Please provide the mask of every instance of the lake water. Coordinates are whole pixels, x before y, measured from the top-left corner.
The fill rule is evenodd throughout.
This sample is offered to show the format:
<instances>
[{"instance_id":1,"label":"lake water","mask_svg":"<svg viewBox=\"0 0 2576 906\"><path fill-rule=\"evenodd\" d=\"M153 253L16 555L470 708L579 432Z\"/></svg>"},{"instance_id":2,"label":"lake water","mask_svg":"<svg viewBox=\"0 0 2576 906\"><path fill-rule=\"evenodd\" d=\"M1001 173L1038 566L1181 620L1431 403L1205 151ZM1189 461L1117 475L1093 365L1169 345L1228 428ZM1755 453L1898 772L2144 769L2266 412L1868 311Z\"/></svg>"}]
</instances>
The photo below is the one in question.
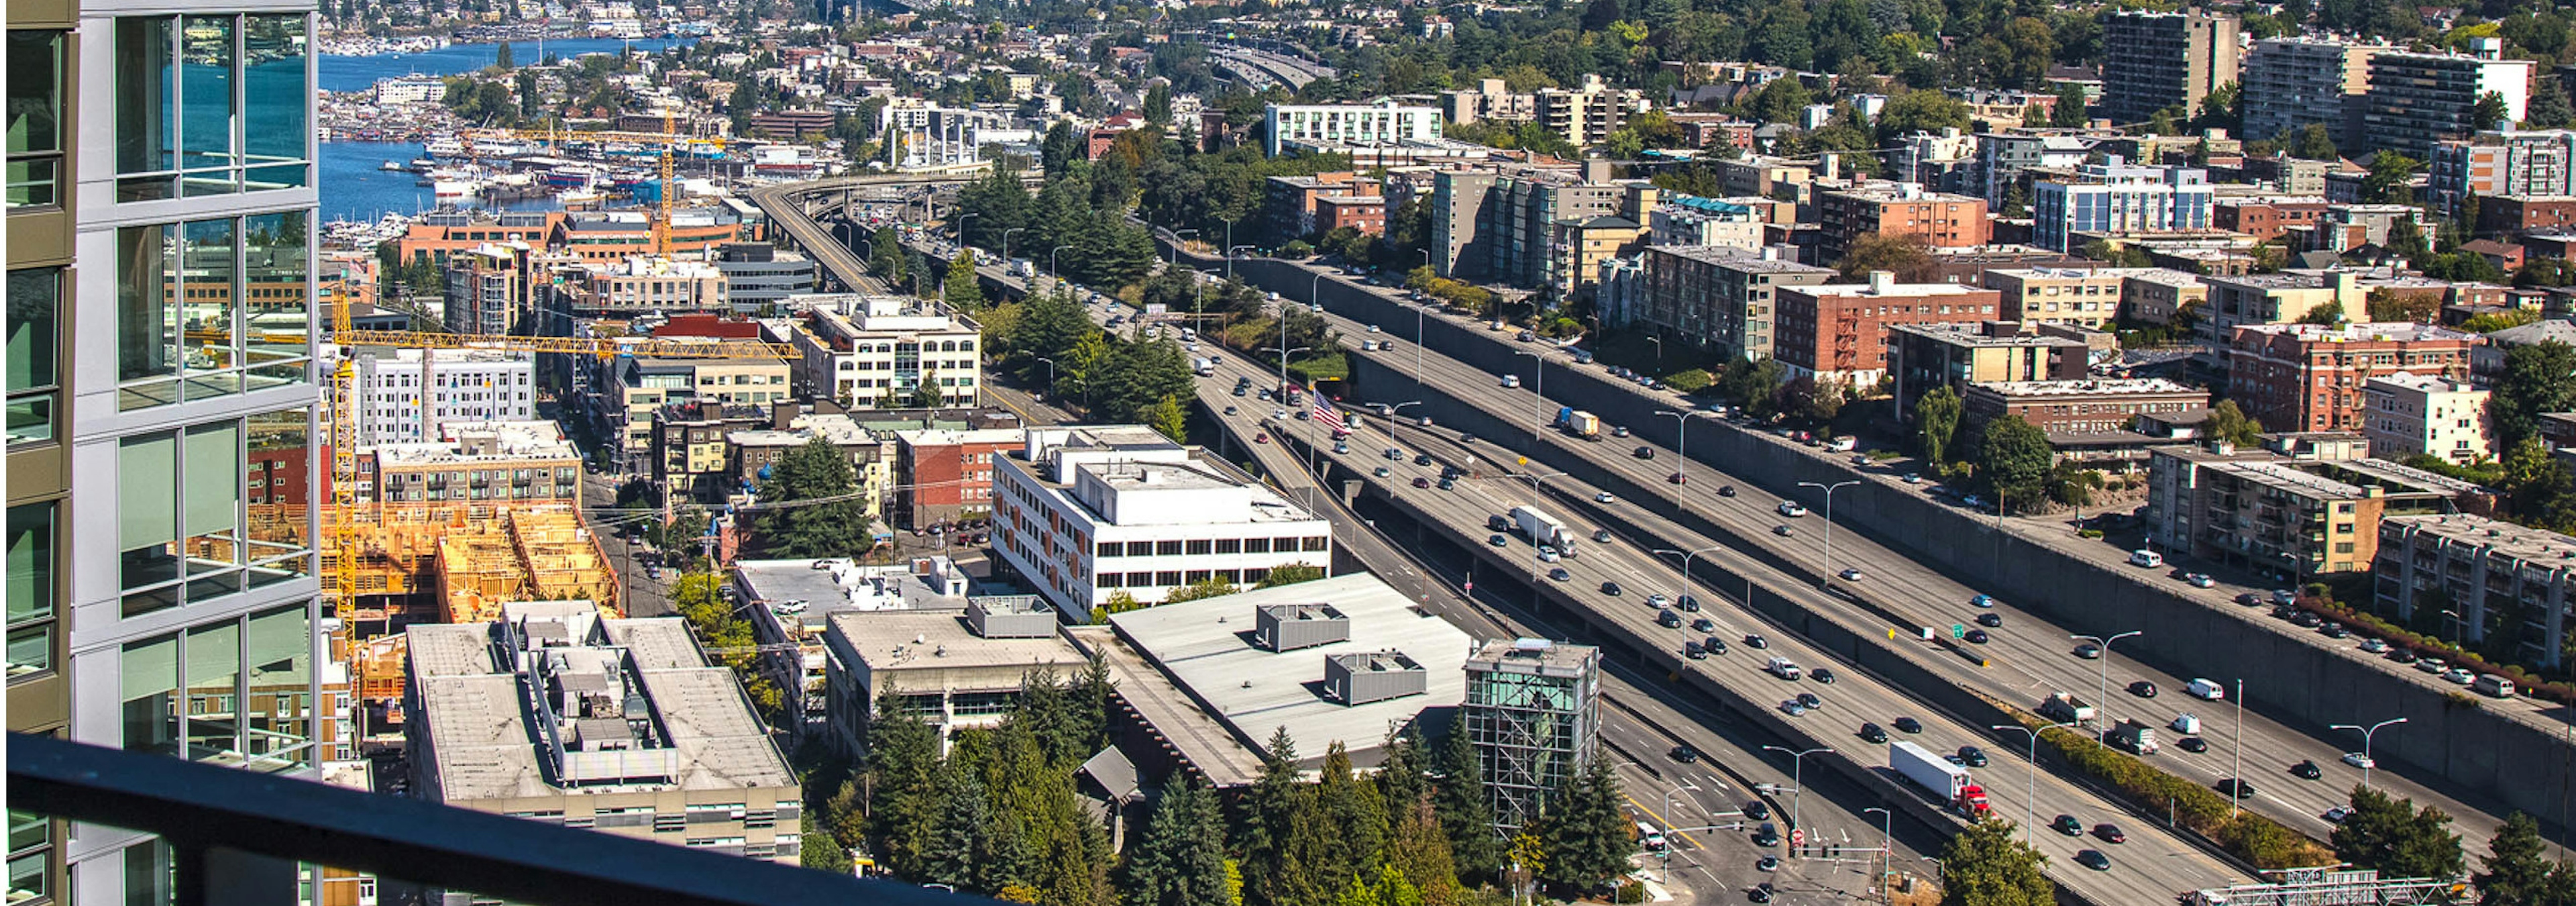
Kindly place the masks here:
<instances>
[{"instance_id":1,"label":"lake water","mask_svg":"<svg viewBox=\"0 0 2576 906\"><path fill-rule=\"evenodd\" d=\"M425 153L419 144L343 142L322 142L318 150L319 220L375 220L385 213L414 214L432 207L431 187L418 185L416 174L379 169L385 161L405 163ZM476 70L496 63L499 44L458 44L428 52L369 56L323 55L317 63L319 88L336 92L364 90L380 79L413 74L447 76ZM690 39L659 39L628 41L613 39L550 40L543 42L543 52L567 59L586 53L659 50L688 43ZM538 41L512 42L514 59L527 65L539 62ZM550 199L511 204L512 210L542 210L561 207Z\"/></svg>"}]
</instances>

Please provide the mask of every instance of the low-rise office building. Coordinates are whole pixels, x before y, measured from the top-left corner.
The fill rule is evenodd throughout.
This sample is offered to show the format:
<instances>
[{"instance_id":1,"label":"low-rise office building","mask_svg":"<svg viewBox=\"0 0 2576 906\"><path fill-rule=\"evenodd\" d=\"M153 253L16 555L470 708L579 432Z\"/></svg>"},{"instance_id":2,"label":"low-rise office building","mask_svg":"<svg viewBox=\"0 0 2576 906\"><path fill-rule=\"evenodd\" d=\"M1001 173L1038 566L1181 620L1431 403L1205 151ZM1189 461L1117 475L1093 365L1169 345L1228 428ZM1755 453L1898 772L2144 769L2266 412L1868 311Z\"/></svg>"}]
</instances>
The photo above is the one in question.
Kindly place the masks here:
<instances>
[{"instance_id":1,"label":"low-rise office building","mask_svg":"<svg viewBox=\"0 0 2576 906\"><path fill-rule=\"evenodd\" d=\"M984 518L992 513L994 462L1023 443L1026 429L1014 427L959 430L935 429L896 432L894 523L914 530L951 520Z\"/></svg>"},{"instance_id":2,"label":"low-rise office building","mask_svg":"<svg viewBox=\"0 0 2576 906\"><path fill-rule=\"evenodd\" d=\"M602 619L589 601L506 603L500 623L414 624L407 632L406 732L413 796L440 804L795 865L801 853L800 784L729 669L706 663L681 618Z\"/></svg>"},{"instance_id":3,"label":"low-rise office building","mask_svg":"<svg viewBox=\"0 0 2576 906\"><path fill-rule=\"evenodd\" d=\"M759 668L785 695L786 713L803 717L782 728L801 739L824 730L828 707L828 621L834 614L891 611L963 611L969 604L970 579L946 556L923 556L892 564L866 566L846 558L735 561L730 576L734 600L739 601L760 647Z\"/></svg>"},{"instance_id":4,"label":"low-rise office building","mask_svg":"<svg viewBox=\"0 0 2576 906\"><path fill-rule=\"evenodd\" d=\"M1328 522L1204 451L1182 446L1141 425L1029 429L1020 449L994 460L995 554L1070 619L1082 623L1120 596L1142 605L1159 604L1173 589L1213 579L1239 584L1255 584L1276 568L1294 565L1330 569L1334 539Z\"/></svg>"},{"instance_id":5,"label":"low-rise office building","mask_svg":"<svg viewBox=\"0 0 2576 906\"><path fill-rule=\"evenodd\" d=\"M2363 387L2365 401L2362 430L2375 457L2400 460L2415 454L2430 454L2464 465L2492 456L2491 423L2488 414L2489 391L2462 379L2404 373L2369 379Z\"/></svg>"},{"instance_id":6,"label":"low-rise office building","mask_svg":"<svg viewBox=\"0 0 2576 906\"><path fill-rule=\"evenodd\" d=\"M762 330L771 342L790 344L802 354L795 365L797 388L813 397L834 400L849 409L886 409L973 405L980 391L981 325L939 303L912 297L831 294L791 296L782 304L792 312L791 317L762 320Z\"/></svg>"},{"instance_id":7,"label":"low-rise office building","mask_svg":"<svg viewBox=\"0 0 2576 906\"><path fill-rule=\"evenodd\" d=\"M2025 329L2023 325L2007 322L1899 324L1888 328L1886 369L1895 381L1896 418L1909 421L1912 404L1936 387L1946 387L1964 395L1968 385L1978 383L2050 381L2072 381L2085 376L2089 351L2083 340Z\"/></svg>"},{"instance_id":8,"label":"low-rise office building","mask_svg":"<svg viewBox=\"0 0 2576 906\"><path fill-rule=\"evenodd\" d=\"M2483 646L2499 635L2517 642L2517 662L2553 669L2565 663L2569 608L2576 600L2576 537L2530 528L2482 516L2463 514L2396 516L2381 521L2373 568L2374 609L2403 621L2415 618L2422 607L2457 612L2457 622L2444 626L2469 645Z\"/></svg>"},{"instance_id":9,"label":"low-rise office building","mask_svg":"<svg viewBox=\"0 0 2576 906\"><path fill-rule=\"evenodd\" d=\"M2165 421L2209 406L2210 392L2163 378L1983 382L1969 383L1962 392L1965 415L1979 421L2010 415L2019 417L2056 439L2062 436L2111 434L2131 430L2141 416Z\"/></svg>"},{"instance_id":10,"label":"low-rise office building","mask_svg":"<svg viewBox=\"0 0 2576 906\"><path fill-rule=\"evenodd\" d=\"M997 726L1004 720L1033 674L1047 672L1063 680L1084 667L1088 659L1060 634L1057 617L1044 603L1025 596L973 598L964 610L918 610L844 611L826 617L826 738L832 750L853 757L864 754L875 711L889 697L906 713L929 723L945 743L958 730Z\"/></svg>"}]
</instances>

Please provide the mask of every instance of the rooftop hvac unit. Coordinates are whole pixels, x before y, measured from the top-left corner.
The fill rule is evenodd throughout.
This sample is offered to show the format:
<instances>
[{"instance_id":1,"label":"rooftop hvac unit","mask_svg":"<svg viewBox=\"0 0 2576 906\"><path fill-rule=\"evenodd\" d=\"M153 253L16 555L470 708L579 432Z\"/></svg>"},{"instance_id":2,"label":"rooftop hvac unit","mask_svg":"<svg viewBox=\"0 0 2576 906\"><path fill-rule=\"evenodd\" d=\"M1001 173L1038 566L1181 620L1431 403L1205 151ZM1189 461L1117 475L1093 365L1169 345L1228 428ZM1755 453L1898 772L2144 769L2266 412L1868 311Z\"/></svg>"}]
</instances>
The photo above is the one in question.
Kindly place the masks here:
<instances>
[{"instance_id":1,"label":"rooftop hvac unit","mask_svg":"<svg viewBox=\"0 0 2576 906\"><path fill-rule=\"evenodd\" d=\"M1347 641L1350 637L1349 619L1327 603L1267 605L1256 608L1256 639L1261 646L1273 652L1284 652Z\"/></svg>"},{"instance_id":2,"label":"rooftop hvac unit","mask_svg":"<svg viewBox=\"0 0 2576 906\"><path fill-rule=\"evenodd\" d=\"M1427 673L1419 663L1398 651L1388 649L1383 651L1330 655L1325 660L1325 686L1329 697L1347 706L1354 706L1427 693Z\"/></svg>"}]
</instances>

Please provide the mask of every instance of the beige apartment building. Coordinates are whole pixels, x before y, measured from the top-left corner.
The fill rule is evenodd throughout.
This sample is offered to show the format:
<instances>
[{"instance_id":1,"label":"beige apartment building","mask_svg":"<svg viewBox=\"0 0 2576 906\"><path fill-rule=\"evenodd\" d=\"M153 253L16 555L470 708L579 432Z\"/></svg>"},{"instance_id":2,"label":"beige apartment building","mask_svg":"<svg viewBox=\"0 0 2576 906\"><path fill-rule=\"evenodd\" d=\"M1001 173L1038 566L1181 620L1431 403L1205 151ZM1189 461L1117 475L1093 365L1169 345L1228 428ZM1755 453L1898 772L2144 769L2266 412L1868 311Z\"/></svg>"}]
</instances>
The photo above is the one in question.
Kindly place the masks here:
<instances>
[{"instance_id":1,"label":"beige apartment building","mask_svg":"<svg viewBox=\"0 0 2576 906\"><path fill-rule=\"evenodd\" d=\"M2155 270L2151 268L2096 268L2036 267L1986 270L1981 278L1982 286L2001 292L2002 320L2078 324L2088 328L2105 328L2117 317L2127 278Z\"/></svg>"},{"instance_id":2,"label":"beige apartment building","mask_svg":"<svg viewBox=\"0 0 2576 906\"><path fill-rule=\"evenodd\" d=\"M2489 391L2466 381L2441 376L2401 373L2369 379L2364 385L2363 435L2369 440L2372 456L2398 460L2416 454L2432 454L2464 465L2493 455L2488 405Z\"/></svg>"}]
</instances>

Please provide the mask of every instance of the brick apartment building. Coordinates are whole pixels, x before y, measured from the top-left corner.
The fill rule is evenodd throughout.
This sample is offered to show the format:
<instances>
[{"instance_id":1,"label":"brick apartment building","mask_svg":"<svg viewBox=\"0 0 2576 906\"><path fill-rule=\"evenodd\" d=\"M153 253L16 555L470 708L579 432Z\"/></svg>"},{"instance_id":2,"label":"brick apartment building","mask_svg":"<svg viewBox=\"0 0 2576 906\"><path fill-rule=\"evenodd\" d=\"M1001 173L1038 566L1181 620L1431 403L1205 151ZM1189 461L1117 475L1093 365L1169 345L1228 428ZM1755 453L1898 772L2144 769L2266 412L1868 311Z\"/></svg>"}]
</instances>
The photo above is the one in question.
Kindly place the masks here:
<instances>
[{"instance_id":1,"label":"brick apartment building","mask_svg":"<svg viewBox=\"0 0 2576 906\"><path fill-rule=\"evenodd\" d=\"M2576 196L2548 196L2499 195L2478 197L2478 232L2493 234L2519 233L2558 230L2576 227Z\"/></svg>"},{"instance_id":2,"label":"brick apartment building","mask_svg":"<svg viewBox=\"0 0 2576 906\"><path fill-rule=\"evenodd\" d=\"M2213 202L2212 227L2242 233L2265 243L2279 237L2290 227L2314 225L2330 207L2323 197L2285 197L2229 199Z\"/></svg>"},{"instance_id":3,"label":"brick apartment building","mask_svg":"<svg viewBox=\"0 0 2576 906\"><path fill-rule=\"evenodd\" d=\"M895 521L900 527L915 529L962 517L968 518L991 513L993 460L1022 445L1025 433L1021 428L987 428L966 430L933 429L896 432Z\"/></svg>"},{"instance_id":4,"label":"brick apartment building","mask_svg":"<svg viewBox=\"0 0 2576 906\"><path fill-rule=\"evenodd\" d=\"M2373 378L2405 373L2465 379L2470 374L2470 350L2480 342L2475 335L2440 327L2407 323L2355 323L2333 326L2301 324L2253 325L2236 328L2228 354L2229 396L2271 431L2361 431L2366 415L2365 385Z\"/></svg>"},{"instance_id":5,"label":"brick apartment building","mask_svg":"<svg viewBox=\"0 0 2576 906\"><path fill-rule=\"evenodd\" d=\"M1822 240L1818 247L1818 261L1828 263L1838 262L1860 236L1874 233L1889 236L1918 236L1933 248L1969 248L1991 244L1987 202L1977 197L1928 192L1921 185L1910 183L1871 183L1849 189L1819 193L1818 208Z\"/></svg>"},{"instance_id":6,"label":"brick apartment building","mask_svg":"<svg viewBox=\"0 0 2576 906\"><path fill-rule=\"evenodd\" d=\"M2152 379L2094 379L1971 383L1962 391L1963 411L1975 421L2015 414L2049 435L2102 434L2127 430L2136 415L2169 416L2209 407L2209 391L2156 377Z\"/></svg>"},{"instance_id":7,"label":"brick apartment building","mask_svg":"<svg viewBox=\"0 0 2576 906\"><path fill-rule=\"evenodd\" d=\"M1793 375L1845 381L1865 386L1875 384L1885 372L1889 328L1900 324L1973 323L1996 319L2001 297L1997 291L1949 283L1899 284L1889 272L1874 272L1867 283L1778 287L1774 355Z\"/></svg>"}]
</instances>

